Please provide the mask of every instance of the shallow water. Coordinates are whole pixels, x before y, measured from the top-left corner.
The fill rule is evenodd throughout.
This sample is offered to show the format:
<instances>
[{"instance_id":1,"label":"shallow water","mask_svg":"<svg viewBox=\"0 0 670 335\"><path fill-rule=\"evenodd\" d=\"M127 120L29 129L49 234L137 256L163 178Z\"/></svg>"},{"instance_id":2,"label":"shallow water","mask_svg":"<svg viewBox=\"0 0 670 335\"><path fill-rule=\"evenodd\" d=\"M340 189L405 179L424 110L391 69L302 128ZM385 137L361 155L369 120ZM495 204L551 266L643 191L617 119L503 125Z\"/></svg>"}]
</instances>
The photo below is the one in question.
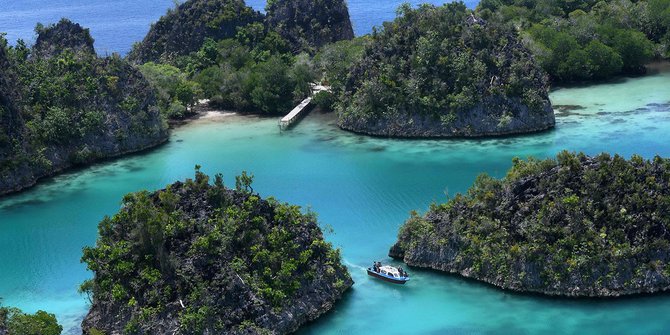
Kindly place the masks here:
<instances>
[{"instance_id":1,"label":"shallow water","mask_svg":"<svg viewBox=\"0 0 670 335\"><path fill-rule=\"evenodd\" d=\"M38 21L46 25L54 23L64 17L68 18L89 28L94 39L97 52L102 55L118 52L123 55L129 51L133 43L141 41L149 29L150 24L158 20L169 8L174 6L174 0L10 0L0 0L0 33L7 33L7 39L13 44L19 37L30 43L34 42L34 29ZM348 0L352 23L357 36L372 32L372 27L394 18L397 7L404 2L415 4L424 3L443 4L443 0ZM257 10L263 11L266 0L247 0L246 3ZM466 4L471 7L475 7L479 0L467 0Z\"/></svg>"},{"instance_id":2,"label":"shallow water","mask_svg":"<svg viewBox=\"0 0 670 335\"><path fill-rule=\"evenodd\" d=\"M356 282L352 291L331 313L303 330L301 334L355 334L374 329L373 333L396 334L410 333L427 334L661 334L670 332L670 296L598 301L554 299L509 294L481 284L428 271L412 270L413 279L408 285L400 287L369 279L363 269L373 260L386 260L387 249L394 241L398 228L413 209L425 210L432 201L444 201L445 195L465 191L480 171L502 177L515 156L552 156L563 149L582 151L591 154L607 151L628 156L636 152L648 158L654 155L670 156L668 133L670 126L670 73L583 88L560 89L551 94L554 104L574 106L558 113L556 130L520 137L477 140L389 140L358 136L336 129L332 115L311 114L292 131L279 133L276 119L231 116L201 120L175 130L169 143L152 152L101 164L53 178L26 192L0 200L0 296L5 304L31 311L45 309L55 313L71 334L79 333L77 327L86 311L86 299L76 293L77 284L91 276L79 262L82 247L95 243L97 224L102 217L117 212L122 194L143 189L156 189L176 180L192 176L194 165L201 164L206 173L223 172L229 185L234 182L234 175L246 170L256 174L255 188L265 196L273 195L284 201L310 207L318 213L323 226L332 226L335 232L326 237L343 250L344 258Z\"/></svg>"}]
</instances>

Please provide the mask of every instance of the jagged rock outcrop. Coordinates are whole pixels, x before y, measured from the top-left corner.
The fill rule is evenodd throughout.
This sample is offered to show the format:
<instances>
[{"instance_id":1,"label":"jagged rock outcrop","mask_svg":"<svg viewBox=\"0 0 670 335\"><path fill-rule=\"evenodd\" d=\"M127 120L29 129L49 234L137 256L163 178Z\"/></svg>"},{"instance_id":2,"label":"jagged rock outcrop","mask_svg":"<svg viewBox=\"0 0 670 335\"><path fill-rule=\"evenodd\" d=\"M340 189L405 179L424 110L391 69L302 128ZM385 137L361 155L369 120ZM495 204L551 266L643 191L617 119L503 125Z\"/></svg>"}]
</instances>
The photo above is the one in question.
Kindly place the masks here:
<instances>
[{"instance_id":1,"label":"jagged rock outcrop","mask_svg":"<svg viewBox=\"0 0 670 335\"><path fill-rule=\"evenodd\" d=\"M337 108L340 128L370 135L396 137L468 137L506 135L540 131L554 127L555 119L548 96L549 85L546 73L539 67L512 27L503 24L487 22L477 17L461 3L451 3L439 7L424 5L416 9L406 6L400 9L401 14L395 21L385 23L382 31L374 34L362 58L353 68Z\"/></svg>"},{"instance_id":2,"label":"jagged rock outcrop","mask_svg":"<svg viewBox=\"0 0 670 335\"><path fill-rule=\"evenodd\" d=\"M70 50L76 53L82 53L95 54L94 41L90 34L89 29L85 29L80 25L64 18L56 25L44 28L38 28L38 36L32 52L33 56L43 58L47 58L59 55L66 50Z\"/></svg>"},{"instance_id":3,"label":"jagged rock outcrop","mask_svg":"<svg viewBox=\"0 0 670 335\"><path fill-rule=\"evenodd\" d=\"M100 237L95 248L85 248L83 260L95 274L93 281L86 284L93 292L93 304L82 325L84 334L95 334L94 329L109 335L128 334L287 334L331 309L353 282L346 268L341 263L339 252L324 240L314 215L301 214L299 207L279 203L273 199L265 200L254 194L243 180L235 191L225 188L219 175L211 186L208 177L197 171L195 180L174 183L163 190L153 193L143 192L126 196L122 210L112 218L105 219L99 225Z\"/></svg>"},{"instance_id":4,"label":"jagged rock outcrop","mask_svg":"<svg viewBox=\"0 0 670 335\"><path fill-rule=\"evenodd\" d=\"M136 44L128 56L129 60L135 63L157 62L170 63L180 56L187 55L192 52L199 50L207 37L216 40L235 37L237 28L263 19L263 15L244 4L244 0L188 0L174 9L169 10L167 14L159 19L152 27L142 42Z\"/></svg>"},{"instance_id":5,"label":"jagged rock outcrop","mask_svg":"<svg viewBox=\"0 0 670 335\"><path fill-rule=\"evenodd\" d=\"M390 256L404 260L410 266L423 267L458 274L485 282L507 290L576 297L606 297L667 291L670 286L670 160L657 157L649 162L636 155L628 161L621 157L602 154L594 158L562 152L555 160L514 161L514 166L501 181L482 174L466 195L458 195L443 205L433 205L425 216L413 215L400 230L398 241L390 250Z\"/></svg>"},{"instance_id":6,"label":"jagged rock outcrop","mask_svg":"<svg viewBox=\"0 0 670 335\"><path fill-rule=\"evenodd\" d=\"M2 107L0 137L0 195L17 191L35 184L38 179L55 174L70 167L149 148L165 142L168 137L167 126L156 106L155 93L140 72L125 61L117 57L98 58L92 49L87 30L67 20L63 20L58 24L42 29L35 47L27 55L12 49L16 56L9 61L4 49L0 54L0 66L4 69L0 75L0 98ZM74 32L78 36L68 37L67 32Z\"/></svg>"},{"instance_id":7,"label":"jagged rock outcrop","mask_svg":"<svg viewBox=\"0 0 670 335\"><path fill-rule=\"evenodd\" d=\"M293 50L297 52L304 51L314 52L319 48L327 44L343 40L354 39L354 34L346 2L342 0L275 0L269 2L267 8L267 24L291 44Z\"/></svg>"}]
</instances>

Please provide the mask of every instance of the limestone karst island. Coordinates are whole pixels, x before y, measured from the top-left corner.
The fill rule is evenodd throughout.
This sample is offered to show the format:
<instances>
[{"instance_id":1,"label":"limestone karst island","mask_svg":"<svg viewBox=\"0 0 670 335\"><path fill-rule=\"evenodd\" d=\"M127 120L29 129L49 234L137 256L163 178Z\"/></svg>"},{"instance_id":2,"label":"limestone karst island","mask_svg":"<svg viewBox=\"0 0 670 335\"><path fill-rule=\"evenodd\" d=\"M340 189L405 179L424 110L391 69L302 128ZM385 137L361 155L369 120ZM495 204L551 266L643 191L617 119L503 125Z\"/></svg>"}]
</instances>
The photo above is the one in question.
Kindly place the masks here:
<instances>
[{"instance_id":1,"label":"limestone karst island","mask_svg":"<svg viewBox=\"0 0 670 335\"><path fill-rule=\"evenodd\" d=\"M670 333L670 0L111 0L28 1L3 2L0 11L0 335L437 334L655 334Z\"/></svg>"}]
</instances>

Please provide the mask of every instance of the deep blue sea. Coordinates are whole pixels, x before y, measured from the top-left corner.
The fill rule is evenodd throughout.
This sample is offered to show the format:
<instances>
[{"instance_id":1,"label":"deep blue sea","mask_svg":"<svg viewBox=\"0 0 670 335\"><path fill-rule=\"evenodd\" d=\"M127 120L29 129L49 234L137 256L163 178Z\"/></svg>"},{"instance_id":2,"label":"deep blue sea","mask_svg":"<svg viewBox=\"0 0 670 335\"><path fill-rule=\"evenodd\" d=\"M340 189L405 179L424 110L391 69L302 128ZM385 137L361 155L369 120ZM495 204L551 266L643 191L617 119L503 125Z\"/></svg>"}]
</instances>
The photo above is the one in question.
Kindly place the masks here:
<instances>
[{"instance_id":1,"label":"deep blue sea","mask_svg":"<svg viewBox=\"0 0 670 335\"><path fill-rule=\"evenodd\" d=\"M124 54L130 50L133 43L140 41L146 34L151 24L159 19L169 8L174 6L174 0L0 0L0 33L7 33L7 38L12 43L20 38L28 42L35 42L34 29L37 22L48 24L57 22L61 18L66 17L90 29L95 42L96 50L102 55L116 52ZM413 4L426 3L441 4L445 1L435 0L349 0L348 3L356 35L371 33L372 27L394 18L397 7L404 2ZM247 3L256 9L263 11L266 0L248 0ZM471 7L475 7L479 0L467 0L466 4Z\"/></svg>"}]
</instances>

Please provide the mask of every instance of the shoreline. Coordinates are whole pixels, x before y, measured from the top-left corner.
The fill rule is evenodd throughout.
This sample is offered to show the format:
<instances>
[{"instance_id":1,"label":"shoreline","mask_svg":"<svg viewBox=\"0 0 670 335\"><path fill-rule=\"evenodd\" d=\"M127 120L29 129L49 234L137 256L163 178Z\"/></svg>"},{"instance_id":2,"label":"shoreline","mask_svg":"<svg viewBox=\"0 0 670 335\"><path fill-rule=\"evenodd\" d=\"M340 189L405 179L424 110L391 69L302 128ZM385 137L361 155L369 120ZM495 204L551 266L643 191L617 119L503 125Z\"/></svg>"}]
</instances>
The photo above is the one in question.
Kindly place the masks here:
<instances>
[{"instance_id":1,"label":"shoreline","mask_svg":"<svg viewBox=\"0 0 670 335\"><path fill-rule=\"evenodd\" d=\"M12 196L21 194L35 187L44 182L63 174L78 171L89 168L96 165L135 155L140 155L158 148L162 147L170 141L170 136L168 135L167 137L158 141L138 149L121 152L108 156L99 158L85 164L71 164L65 165L48 173L36 177L30 183L12 190L0 192L0 201Z\"/></svg>"}]
</instances>

